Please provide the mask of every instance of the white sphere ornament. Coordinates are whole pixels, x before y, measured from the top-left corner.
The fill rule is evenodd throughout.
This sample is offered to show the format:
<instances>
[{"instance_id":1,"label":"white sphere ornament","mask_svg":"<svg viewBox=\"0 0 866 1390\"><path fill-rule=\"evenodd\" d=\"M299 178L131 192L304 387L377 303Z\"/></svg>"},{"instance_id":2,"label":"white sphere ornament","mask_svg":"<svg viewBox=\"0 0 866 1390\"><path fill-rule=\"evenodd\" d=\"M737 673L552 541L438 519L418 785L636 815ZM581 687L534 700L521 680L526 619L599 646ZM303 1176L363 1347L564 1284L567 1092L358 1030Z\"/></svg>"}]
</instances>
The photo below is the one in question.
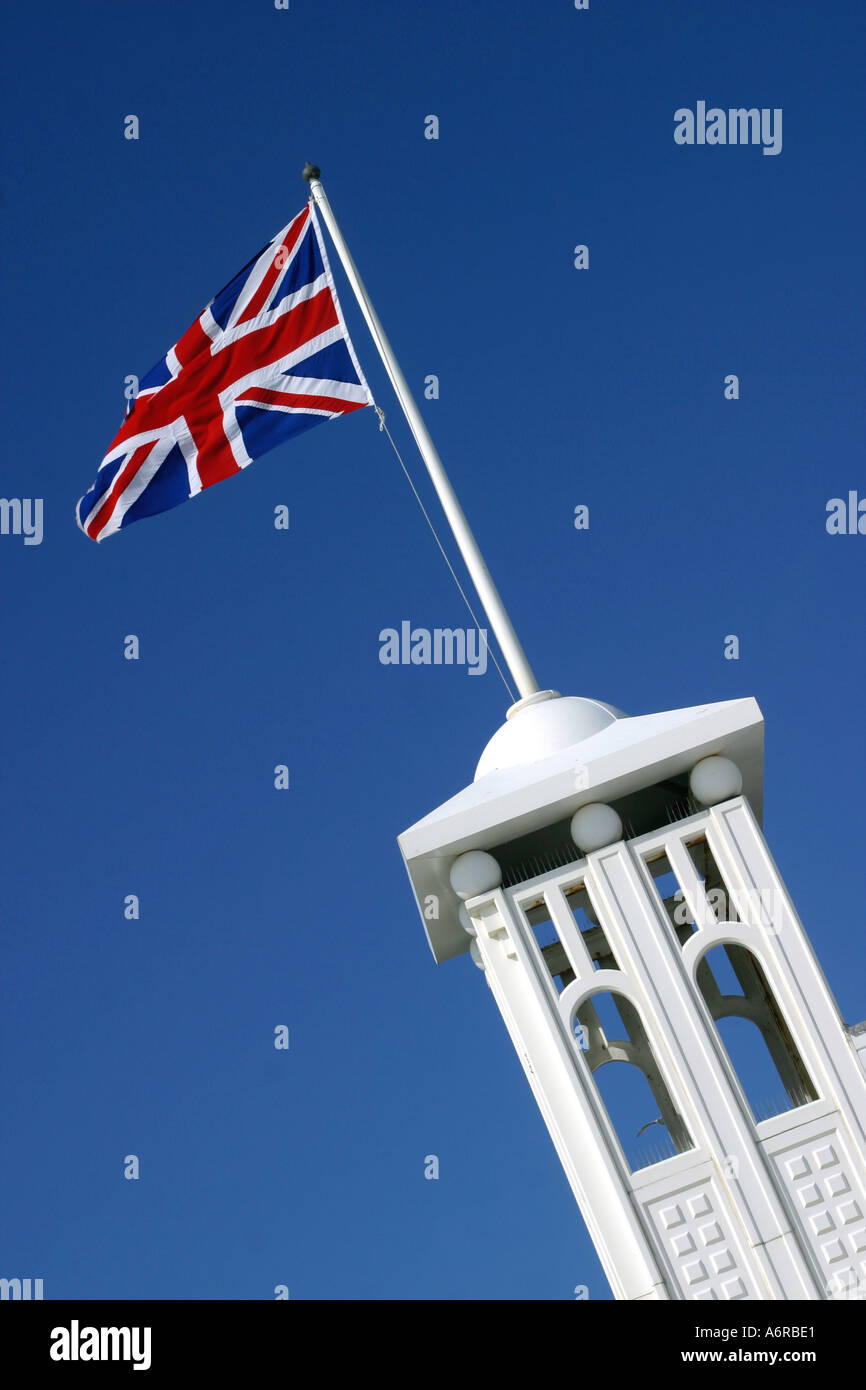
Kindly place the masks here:
<instances>
[{"instance_id":1,"label":"white sphere ornament","mask_svg":"<svg viewBox=\"0 0 866 1390\"><path fill-rule=\"evenodd\" d=\"M477 942L473 940L470 945L470 955L476 967L484 971L486 970Z\"/></svg>"},{"instance_id":2,"label":"white sphere ornament","mask_svg":"<svg viewBox=\"0 0 866 1390\"><path fill-rule=\"evenodd\" d=\"M691 793L700 804L708 806L717 804L740 794L743 784L741 771L732 760L718 755L714 755L699 761L691 771L689 782Z\"/></svg>"},{"instance_id":3,"label":"white sphere ornament","mask_svg":"<svg viewBox=\"0 0 866 1390\"><path fill-rule=\"evenodd\" d=\"M457 858L451 868L449 877L451 885L458 897L464 900L498 887L502 881L502 871L496 860L487 852L474 850L464 853Z\"/></svg>"},{"instance_id":4,"label":"white sphere ornament","mask_svg":"<svg viewBox=\"0 0 866 1390\"><path fill-rule=\"evenodd\" d=\"M460 923L463 928L471 937L475 937L477 933L476 927L463 903L458 908L458 918Z\"/></svg>"},{"instance_id":5,"label":"white sphere ornament","mask_svg":"<svg viewBox=\"0 0 866 1390\"><path fill-rule=\"evenodd\" d=\"M570 829L572 838L579 849L585 854L614 843L622 838L622 821L614 808L604 803L591 803L579 809L572 818Z\"/></svg>"}]
</instances>

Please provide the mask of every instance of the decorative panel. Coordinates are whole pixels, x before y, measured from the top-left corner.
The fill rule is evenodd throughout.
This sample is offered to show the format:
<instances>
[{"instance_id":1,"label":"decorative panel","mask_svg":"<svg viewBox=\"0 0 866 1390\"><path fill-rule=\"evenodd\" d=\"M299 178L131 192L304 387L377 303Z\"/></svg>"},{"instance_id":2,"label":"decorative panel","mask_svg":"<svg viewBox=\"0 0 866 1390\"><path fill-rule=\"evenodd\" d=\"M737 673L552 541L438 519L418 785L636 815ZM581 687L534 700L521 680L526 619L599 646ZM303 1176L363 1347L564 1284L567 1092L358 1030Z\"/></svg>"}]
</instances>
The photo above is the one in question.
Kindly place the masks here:
<instances>
[{"instance_id":1,"label":"decorative panel","mask_svg":"<svg viewBox=\"0 0 866 1390\"><path fill-rule=\"evenodd\" d=\"M702 1178L699 1182L654 1198L645 1204L645 1209L657 1232L674 1272L681 1293L688 1300L738 1300L759 1298L746 1267L742 1252L731 1231L718 1193L711 1179Z\"/></svg>"}]
</instances>

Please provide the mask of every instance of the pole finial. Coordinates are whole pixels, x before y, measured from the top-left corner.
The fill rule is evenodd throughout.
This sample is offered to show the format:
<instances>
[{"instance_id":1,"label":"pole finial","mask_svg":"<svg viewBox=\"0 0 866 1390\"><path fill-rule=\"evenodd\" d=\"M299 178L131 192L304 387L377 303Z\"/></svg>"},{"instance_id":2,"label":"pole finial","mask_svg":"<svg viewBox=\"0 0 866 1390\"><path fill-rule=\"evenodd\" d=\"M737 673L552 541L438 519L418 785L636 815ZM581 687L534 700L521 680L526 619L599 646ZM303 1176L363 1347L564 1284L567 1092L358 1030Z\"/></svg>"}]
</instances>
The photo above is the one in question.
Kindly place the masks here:
<instances>
[{"instance_id":1,"label":"pole finial","mask_svg":"<svg viewBox=\"0 0 866 1390\"><path fill-rule=\"evenodd\" d=\"M319 179L321 175L321 170L313 164L307 161L302 172L302 176L308 183L315 179Z\"/></svg>"}]
</instances>

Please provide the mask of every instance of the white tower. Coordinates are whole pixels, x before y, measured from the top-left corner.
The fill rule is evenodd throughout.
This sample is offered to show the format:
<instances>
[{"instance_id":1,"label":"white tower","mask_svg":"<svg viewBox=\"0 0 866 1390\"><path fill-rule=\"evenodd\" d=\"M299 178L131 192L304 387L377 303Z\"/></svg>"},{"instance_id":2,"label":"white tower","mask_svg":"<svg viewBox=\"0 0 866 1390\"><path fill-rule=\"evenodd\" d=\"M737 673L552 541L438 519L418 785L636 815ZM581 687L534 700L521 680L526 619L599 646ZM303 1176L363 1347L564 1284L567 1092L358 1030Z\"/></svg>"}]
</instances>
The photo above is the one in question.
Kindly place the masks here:
<instances>
[{"instance_id":1,"label":"white tower","mask_svg":"<svg viewBox=\"0 0 866 1390\"><path fill-rule=\"evenodd\" d=\"M473 783L398 837L434 957L439 963L471 950L503 1017L617 1299L822 1299L866 1296L866 1026L846 1027L761 832L763 720L754 699L743 699L632 718L602 703L545 692L520 700L484 751ZM624 1121L607 1079L626 1071L644 1076L649 1104ZM741 1065L739 1032L746 1032L775 1082L775 1094L750 1095L751 1065Z\"/></svg>"},{"instance_id":2,"label":"white tower","mask_svg":"<svg viewBox=\"0 0 866 1390\"><path fill-rule=\"evenodd\" d=\"M617 1299L819 1299L866 1295L866 1024L847 1030L761 834L762 719L754 700L746 699L634 718L597 701L562 697L539 686L330 207L316 165L305 166L311 201L325 221L521 698L483 753L473 784L398 837L435 959L440 962L470 950L492 989ZM775 1096L750 1097L722 1038L731 1022L749 1028L773 1071ZM632 1115L630 1132L608 1101L606 1075L627 1068L643 1075L656 1116ZM653 1152L634 1152L635 1125L653 1130Z\"/></svg>"}]
</instances>

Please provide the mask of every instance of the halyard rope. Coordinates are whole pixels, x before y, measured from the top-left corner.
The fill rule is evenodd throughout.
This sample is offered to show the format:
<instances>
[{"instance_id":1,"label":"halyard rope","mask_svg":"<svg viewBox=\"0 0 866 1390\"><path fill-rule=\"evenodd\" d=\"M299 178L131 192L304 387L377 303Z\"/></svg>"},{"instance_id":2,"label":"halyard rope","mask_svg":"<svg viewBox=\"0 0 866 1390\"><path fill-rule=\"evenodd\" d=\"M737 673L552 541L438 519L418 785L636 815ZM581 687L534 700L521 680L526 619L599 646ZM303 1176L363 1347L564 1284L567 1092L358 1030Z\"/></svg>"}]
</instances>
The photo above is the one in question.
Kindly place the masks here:
<instances>
[{"instance_id":1,"label":"halyard rope","mask_svg":"<svg viewBox=\"0 0 866 1390\"><path fill-rule=\"evenodd\" d=\"M385 433L391 445L441 553L472 618L473 622L481 637L513 703L516 697L507 681L492 649L487 640L485 630L481 627L464 590L445 550L396 444L387 425L384 411L379 406L374 404L374 409L379 420L379 430Z\"/></svg>"}]
</instances>

